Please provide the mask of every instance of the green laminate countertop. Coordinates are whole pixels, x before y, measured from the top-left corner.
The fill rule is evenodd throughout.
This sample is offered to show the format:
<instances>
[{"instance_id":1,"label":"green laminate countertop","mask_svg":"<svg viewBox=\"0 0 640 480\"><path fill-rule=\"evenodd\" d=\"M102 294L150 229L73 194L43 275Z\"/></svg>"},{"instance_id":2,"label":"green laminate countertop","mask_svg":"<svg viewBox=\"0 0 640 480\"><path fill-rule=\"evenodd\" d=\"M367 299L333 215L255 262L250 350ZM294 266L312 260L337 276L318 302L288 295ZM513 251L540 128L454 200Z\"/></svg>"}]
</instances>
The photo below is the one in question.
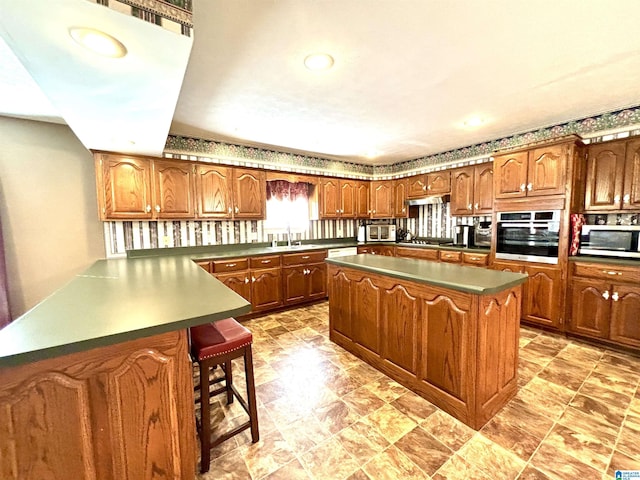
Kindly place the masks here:
<instances>
[{"instance_id":1,"label":"green laminate countertop","mask_svg":"<svg viewBox=\"0 0 640 480\"><path fill-rule=\"evenodd\" d=\"M523 274L493 270L481 267L465 266L441 262L435 262L415 259L364 254L327 259L327 263L370 272L414 282L426 284L479 295L495 293L520 284L526 281L527 275Z\"/></svg>"},{"instance_id":2,"label":"green laminate countertop","mask_svg":"<svg viewBox=\"0 0 640 480\"><path fill-rule=\"evenodd\" d=\"M167 332L250 312L249 303L198 266L186 255L97 261L83 273L76 276L67 284L0 331L0 367L21 364Z\"/></svg>"}]
</instances>

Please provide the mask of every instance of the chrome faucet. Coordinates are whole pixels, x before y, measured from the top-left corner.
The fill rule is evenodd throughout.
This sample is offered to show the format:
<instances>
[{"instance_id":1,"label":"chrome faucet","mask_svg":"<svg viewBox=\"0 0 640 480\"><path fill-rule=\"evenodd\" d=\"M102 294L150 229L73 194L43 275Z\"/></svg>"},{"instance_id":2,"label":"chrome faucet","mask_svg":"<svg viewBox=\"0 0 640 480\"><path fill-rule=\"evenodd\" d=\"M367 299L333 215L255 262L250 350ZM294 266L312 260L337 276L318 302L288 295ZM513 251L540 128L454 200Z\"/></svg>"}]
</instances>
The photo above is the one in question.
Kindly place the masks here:
<instances>
[{"instance_id":1,"label":"chrome faucet","mask_svg":"<svg viewBox=\"0 0 640 480\"><path fill-rule=\"evenodd\" d=\"M291 231L290 224L287 224L287 244L290 248L292 244L291 241Z\"/></svg>"}]
</instances>

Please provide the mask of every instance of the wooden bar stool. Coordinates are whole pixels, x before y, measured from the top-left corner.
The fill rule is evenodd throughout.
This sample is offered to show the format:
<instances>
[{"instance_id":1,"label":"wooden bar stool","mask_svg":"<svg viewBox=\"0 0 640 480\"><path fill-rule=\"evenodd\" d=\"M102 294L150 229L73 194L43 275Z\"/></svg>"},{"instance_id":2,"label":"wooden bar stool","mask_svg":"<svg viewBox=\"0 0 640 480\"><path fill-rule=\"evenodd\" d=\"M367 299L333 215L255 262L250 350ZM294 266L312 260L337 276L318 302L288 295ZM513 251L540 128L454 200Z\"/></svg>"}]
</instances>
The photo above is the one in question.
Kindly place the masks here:
<instances>
[{"instance_id":1,"label":"wooden bar stool","mask_svg":"<svg viewBox=\"0 0 640 480\"><path fill-rule=\"evenodd\" d=\"M201 419L199 429L199 433L201 444L201 473L209 471L210 457L210 450L216 446L250 427L253 444L259 440L258 422L252 359L252 333L233 318L223 320L190 328L191 344L191 353L194 360L198 362L200 373L200 393ZM232 403L235 396L249 416L249 421L214 439L211 439L210 402L211 397L225 392L228 404ZM240 395L233 384L232 365L232 360L244 356L247 392L247 401ZM220 365L226 375L215 380L210 381L210 371ZM211 385L225 381L223 385L211 391Z\"/></svg>"}]
</instances>

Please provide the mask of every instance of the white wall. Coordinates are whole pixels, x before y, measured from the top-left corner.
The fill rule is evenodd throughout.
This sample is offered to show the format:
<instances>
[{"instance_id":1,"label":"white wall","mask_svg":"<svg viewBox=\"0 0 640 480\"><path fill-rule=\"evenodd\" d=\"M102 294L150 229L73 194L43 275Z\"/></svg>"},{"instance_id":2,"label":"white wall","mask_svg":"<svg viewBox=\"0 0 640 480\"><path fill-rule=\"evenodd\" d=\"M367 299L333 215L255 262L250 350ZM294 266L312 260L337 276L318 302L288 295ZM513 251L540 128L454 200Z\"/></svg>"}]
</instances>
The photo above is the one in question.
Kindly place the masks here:
<instances>
[{"instance_id":1,"label":"white wall","mask_svg":"<svg viewBox=\"0 0 640 480\"><path fill-rule=\"evenodd\" d=\"M0 117L0 217L3 229L11 311L14 319L66 283L96 260L105 256L102 224L98 219L93 158L68 127L55 124Z\"/></svg>"}]
</instances>

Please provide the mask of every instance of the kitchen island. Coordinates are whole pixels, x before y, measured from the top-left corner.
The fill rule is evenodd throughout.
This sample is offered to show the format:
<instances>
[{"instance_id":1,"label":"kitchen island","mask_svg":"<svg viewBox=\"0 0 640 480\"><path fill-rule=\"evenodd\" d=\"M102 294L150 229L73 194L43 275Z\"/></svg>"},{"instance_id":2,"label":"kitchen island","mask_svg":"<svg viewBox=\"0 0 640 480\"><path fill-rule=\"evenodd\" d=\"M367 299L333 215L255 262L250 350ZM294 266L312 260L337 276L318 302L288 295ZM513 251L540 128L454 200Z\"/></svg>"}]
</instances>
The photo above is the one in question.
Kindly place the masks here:
<instances>
[{"instance_id":1,"label":"kitchen island","mask_svg":"<svg viewBox=\"0 0 640 480\"><path fill-rule=\"evenodd\" d=\"M195 479L196 461L192 366L188 354L187 327L248 313L249 303L202 270L189 258L175 256L99 261L0 332L0 479L132 479L154 478Z\"/></svg>"},{"instance_id":2,"label":"kitchen island","mask_svg":"<svg viewBox=\"0 0 640 480\"><path fill-rule=\"evenodd\" d=\"M325 260L329 265L330 339L473 428L479 429L516 394L522 283L528 278L522 274L412 259L361 254Z\"/></svg>"}]
</instances>

